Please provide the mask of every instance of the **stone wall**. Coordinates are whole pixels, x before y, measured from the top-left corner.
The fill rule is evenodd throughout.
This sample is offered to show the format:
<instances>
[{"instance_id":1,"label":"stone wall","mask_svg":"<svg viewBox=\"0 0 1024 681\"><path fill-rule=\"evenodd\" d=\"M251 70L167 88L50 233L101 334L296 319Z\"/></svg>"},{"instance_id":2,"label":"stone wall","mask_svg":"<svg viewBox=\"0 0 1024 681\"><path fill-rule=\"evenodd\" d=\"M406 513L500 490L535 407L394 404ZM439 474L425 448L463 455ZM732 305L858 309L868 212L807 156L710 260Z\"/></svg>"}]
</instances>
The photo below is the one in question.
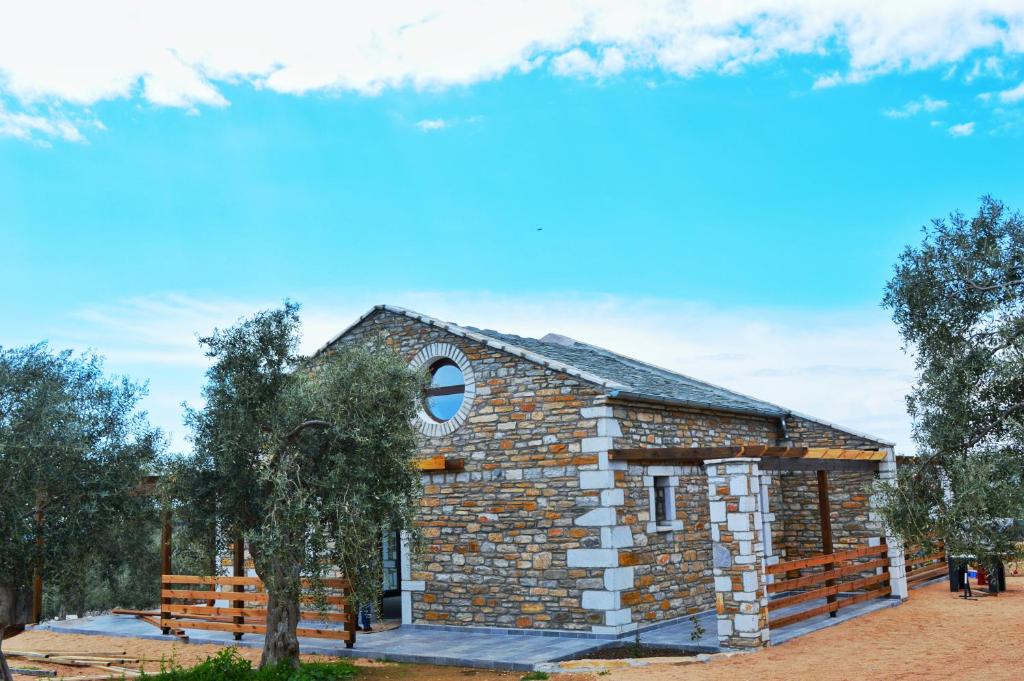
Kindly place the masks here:
<instances>
[{"instance_id":1,"label":"stone wall","mask_svg":"<svg viewBox=\"0 0 1024 681\"><path fill-rule=\"evenodd\" d=\"M818 507L818 491L816 473L811 471L786 471L774 476L779 493L773 498L778 505L771 510L777 515L773 529L773 545L775 552L787 561L822 553L820 515ZM879 537L884 533L880 523L869 518L869 487L875 478L871 472L829 472L829 496L834 549L838 551L867 545L867 539Z\"/></svg>"},{"instance_id":2,"label":"stone wall","mask_svg":"<svg viewBox=\"0 0 1024 681\"><path fill-rule=\"evenodd\" d=\"M622 436L615 439L615 446L620 448L637 447L661 447L680 446L684 447L727 446L749 444L777 444L778 432L778 422L775 418L747 416L704 410L666 407L655 404L629 404L615 403L614 414L621 428Z\"/></svg>"},{"instance_id":3,"label":"stone wall","mask_svg":"<svg viewBox=\"0 0 1024 681\"><path fill-rule=\"evenodd\" d=\"M625 499L623 510L623 524L629 526L633 534L633 547L622 552L619 563L636 566L634 588L622 593L622 604L633 608L633 620L642 625L680 617L714 608L714 587L711 570L711 546L708 519L709 511L706 478L702 467L671 467L670 473L678 477L678 484L675 488L675 518L682 522L680 529L649 532L647 526L651 520L648 488L642 479L651 471L651 467L630 466L624 481Z\"/></svg>"},{"instance_id":4,"label":"stone wall","mask_svg":"<svg viewBox=\"0 0 1024 681\"><path fill-rule=\"evenodd\" d=\"M408 360L429 343L441 342L456 345L472 363L477 392L467 422L447 436L420 438L420 455L445 455L466 460L463 472L426 475L418 523L424 538L422 553L413 559L405 590L411 592L411 620L418 623L545 629L589 630L602 615L585 612L581 608L581 591L602 584L602 569L567 567L567 550L599 546L600 528L575 526L574 520L598 504L598 491L580 490L580 470L596 468L597 455L581 452L582 438L596 434L596 421L581 418L581 410L599 393L582 381L398 314L378 310L344 337L345 343L380 335Z\"/></svg>"}]
</instances>

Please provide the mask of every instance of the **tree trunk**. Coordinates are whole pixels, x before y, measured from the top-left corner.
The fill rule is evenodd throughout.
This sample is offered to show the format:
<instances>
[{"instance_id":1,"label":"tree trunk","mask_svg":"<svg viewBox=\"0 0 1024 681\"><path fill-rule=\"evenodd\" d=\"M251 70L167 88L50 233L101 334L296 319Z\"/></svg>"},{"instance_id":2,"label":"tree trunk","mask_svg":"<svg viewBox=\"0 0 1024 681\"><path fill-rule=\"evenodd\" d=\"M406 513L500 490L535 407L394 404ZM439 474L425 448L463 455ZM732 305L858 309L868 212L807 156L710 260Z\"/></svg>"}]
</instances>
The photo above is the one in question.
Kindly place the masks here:
<instances>
[{"instance_id":1,"label":"tree trunk","mask_svg":"<svg viewBox=\"0 0 1024 681\"><path fill-rule=\"evenodd\" d=\"M2 650L3 639L6 632L6 627L0 625L0 680L5 681L14 681L12 672L9 667L5 656Z\"/></svg>"},{"instance_id":2,"label":"tree trunk","mask_svg":"<svg viewBox=\"0 0 1024 681\"><path fill-rule=\"evenodd\" d=\"M299 644L296 631L299 622L301 581L301 560L281 560L276 556L265 563L261 560L257 560L257 569L268 593L266 633L260 667L284 663L293 668L297 669L299 665Z\"/></svg>"},{"instance_id":3,"label":"tree trunk","mask_svg":"<svg viewBox=\"0 0 1024 681\"><path fill-rule=\"evenodd\" d=\"M299 615L299 605L298 600L268 589L267 623L264 648L261 660L261 666L274 665L284 662L295 669L299 666L299 644L296 632Z\"/></svg>"}]
</instances>

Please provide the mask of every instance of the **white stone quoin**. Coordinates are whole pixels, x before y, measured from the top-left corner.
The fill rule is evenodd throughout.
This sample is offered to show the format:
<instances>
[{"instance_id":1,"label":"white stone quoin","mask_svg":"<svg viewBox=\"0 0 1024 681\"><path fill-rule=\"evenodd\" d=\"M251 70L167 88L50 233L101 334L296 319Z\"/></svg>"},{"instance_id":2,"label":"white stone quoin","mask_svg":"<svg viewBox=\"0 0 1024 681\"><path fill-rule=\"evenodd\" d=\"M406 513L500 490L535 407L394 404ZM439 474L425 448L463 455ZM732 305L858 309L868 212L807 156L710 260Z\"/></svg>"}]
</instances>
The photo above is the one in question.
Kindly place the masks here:
<instances>
[{"instance_id":1,"label":"white stone quoin","mask_svg":"<svg viewBox=\"0 0 1024 681\"><path fill-rule=\"evenodd\" d=\"M885 528L885 540L888 548L887 555L889 562L889 583L892 596L902 599L908 599L908 592L904 548L899 539ZM890 447L886 449L886 458L878 463L878 479L886 481L894 481L896 477L897 466L893 449ZM881 516L876 509L878 499L873 495L870 501L872 508L869 516L869 520L883 521Z\"/></svg>"},{"instance_id":2,"label":"white stone quoin","mask_svg":"<svg viewBox=\"0 0 1024 681\"><path fill-rule=\"evenodd\" d=\"M624 503L624 491L616 486L615 472L627 469L625 462L611 462L608 451L614 447L614 438L622 435L620 426L614 417L612 407L603 405L581 408L583 419L596 419L596 436L582 438L581 452L597 455L598 461L595 467L580 471L580 489L599 490L599 505L576 518L574 524L580 527L600 527L600 548L568 550L567 567L605 568L603 574L604 590L591 589L583 592L580 603L583 609L601 612L602 624L592 626L593 633L620 634L635 629L637 625L633 622L631 608L621 608L621 592L634 587L634 569L619 567L620 549L633 547L633 532L628 526L618 524L618 510Z\"/></svg>"},{"instance_id":3,"label":"white stone quoin","mask_svg":"<svg viewBox=\"0 0 1024 681\"><path fill-rule=\"evenodd\" d=\"M748 648L766 645L770 639L767 621L767 595L764 572L765 557L763 537L763 518L760 507L761 483L758 458L738 458L705 461L705 470L707 475L718 635L720 645L732 648Z\"/></svg>"}]
</instances>

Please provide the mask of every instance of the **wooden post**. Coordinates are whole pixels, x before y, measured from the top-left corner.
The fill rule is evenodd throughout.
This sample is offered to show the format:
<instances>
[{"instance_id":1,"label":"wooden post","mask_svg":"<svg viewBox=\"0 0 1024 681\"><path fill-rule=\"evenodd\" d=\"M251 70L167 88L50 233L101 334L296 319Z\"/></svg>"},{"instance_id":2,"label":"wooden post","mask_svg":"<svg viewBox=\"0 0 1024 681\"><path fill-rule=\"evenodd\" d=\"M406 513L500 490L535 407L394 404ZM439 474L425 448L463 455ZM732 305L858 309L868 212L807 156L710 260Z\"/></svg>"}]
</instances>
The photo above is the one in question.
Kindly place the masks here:
<instances>
[{"instance_id":1,"label":"wooden post","mask_svg":"<svg viewBox=\"0 0 1024 681\"><path fill-rule=\"evenodd\" d=\"M245 563L245 549L244 538L241 532L237 532L233 544L233 577L242 577L246 576ZM245 601L232 601L232 608L245 608ZM244 624L244 616L235 616L234 621L235 625L240 625ZM233 585L233 591L238 592L244 592L244 585ZM242 632L236 632L233 635L236 641L242 640Z\"/></svg>"},{"instance_id":2,"label":"wooden post","mask_svg":"<svg viewBox=\"0 0 1024 681\"><path fill-rule=\"evenodd\" d=\"M824 470L817 470L818 500L822 540L823 554L833 554L834 552L831 522L831 515L829 499L829 487L828 472ZM835 595L827 596L827 602L831 604L837 600ZM835 580L826 580L826 586L835 586ZM833 618L837 616L837 612L833 610L828 614ZM838 566L833 563L829 569L834 569Z\"/></svg>"},{"instance_id":3,"label":"wooden post","mask_svg":"<svg viewBox=\"0 0 1024 681\"><path fill-rule=\"evenodd\" d=\"M33 590L32 623L37 624L41 623L43 594L43 588L42 567L44 546L43 527L43 499L42 494L38 492L34 517L36 528L36 546L38 555L33 570Z\"/></svg>"},{"instance_id":4,"label":"wooden post","mask_svg":"<svg viewBox=\"0 0 1024 681\"><path fill-rule=\"evenodd\" d=\"M171 560L172 544L172 532L171 511L168 509L163 512L162 522L161 543L161 575L167 575L172 574L172 564ZM168 617L165 606L170 604L170 599L161 597L161 609L160 618L162 631L164 635L170 635L170 628L168 625ZM163 579L161 576L161 591L164 587Z\"/></svg>"}]
</instances>

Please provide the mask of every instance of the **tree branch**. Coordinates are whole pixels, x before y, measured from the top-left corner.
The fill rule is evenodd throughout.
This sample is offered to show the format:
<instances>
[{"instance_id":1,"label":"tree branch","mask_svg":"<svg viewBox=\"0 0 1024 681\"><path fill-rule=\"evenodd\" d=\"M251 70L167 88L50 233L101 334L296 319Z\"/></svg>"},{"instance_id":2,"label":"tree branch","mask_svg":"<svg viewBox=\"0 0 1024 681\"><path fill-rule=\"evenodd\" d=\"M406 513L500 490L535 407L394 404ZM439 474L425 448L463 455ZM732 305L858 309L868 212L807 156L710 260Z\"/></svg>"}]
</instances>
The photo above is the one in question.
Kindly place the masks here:
<instances>
[{"instance_id":1,"label":"tree branch","mask_svg":"<svg viewBox=\"0 0 1024 681\"><path fill-rule=\"evenodd\" d=\"M328 428L334 425L328 421L317 419L312 419L302 422L285 435L285 440L290 441L292 440L305 430L313 427Z\"/></svg>"},{"instance_id":2,"label":"tree branch","mask_svg":"<svg viewBox=\"0 0 1024 681\"><path fill-rule=\"evenodd\" d=\"M978 292L986 292L1005 288L1017 285L1024 285L1024 279L1018 279L1012 280L999 284L985 285L979 284L968 277L964 277L964 281L968 287Z\"/></svg>"}]
</instances>

